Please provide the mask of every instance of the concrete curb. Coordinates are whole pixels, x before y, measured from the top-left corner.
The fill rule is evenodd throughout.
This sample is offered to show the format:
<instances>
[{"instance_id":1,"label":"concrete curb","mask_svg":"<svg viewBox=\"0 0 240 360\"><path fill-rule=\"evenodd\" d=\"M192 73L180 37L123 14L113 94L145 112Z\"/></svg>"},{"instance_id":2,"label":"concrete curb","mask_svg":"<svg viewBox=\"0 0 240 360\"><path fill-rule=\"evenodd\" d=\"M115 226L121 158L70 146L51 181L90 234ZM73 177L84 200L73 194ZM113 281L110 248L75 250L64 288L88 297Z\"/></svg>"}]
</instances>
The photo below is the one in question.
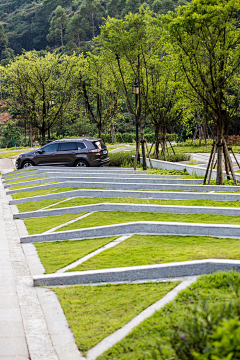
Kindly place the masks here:
<instances>
[{"instance_id":1,"label":"concrete curb","mask_svg":"<svg viewBox=\"0 0 240 360\"><path fill-rule=\"evenodd\" d=\"M130 234L163 235L183 235L208 236L230 238L240 238L240 225L207 224L203 223L166 222L146 221L139 221L135 222L132 222L120 224L109 225L85 228L65 231L61 231L48 234L38 234L21 237L21 243L27 243L42 242L66 240L77 240L113 236L118 236Z\"/></svg>"},{"instance_id":2,"label":"concrete curb","mask_svg":"<svg viewBox=\"0 0 240 360\"><path fill-rule=\"evenodd\" d=\"M17 192L24 192L38 190L42 189L57 188L87 188L104 189L129 190L137 190L170 191L213 191L236 192L240 192L240 186L229 186L225 185L221 186L215 185L205 185L183 184L165 184L143 183L128 183L120 182L122 183L110 182L100 182L88 181L84 182L78 181L68 181L64 182L60 182L52 184L36 186L14 190L9 190L7 193L9 194ZM49 178L45 180L29 181L28 180L27 185L47 183L51 182L53 179ZM12 185L13 187L26 186L26 182L22 182L17 184Z\"/></svg>"},{"instance_id":3,"label":"concrete curb","mask_svg":"<svg viewBox=\"0 0 240 360\"><path fill-rule=\"evenodd\" d=\"M222 193L218 193L176 192L166 191L168 192L148 191L142 191L120 190L111 190L79 189L75 190L52 194L34 196L30 197L11 200L9 200L10 205L21 203L31 202L44 200L49 199L62 199L76 197L91 197L122 198L128 197L131 198L154 199L184 200L208 199L218 201L240 201L240 194ZM29 187L30 191L33 189Z\"/></svg>"},{"instance_id":4,"label":"concrete curb","mask_svg":"<svg viewBox=\"0 0 240 360\"><path fill-rule=\"evenodd\" d=\"M37 180L30 180L29 182L27 177L24 177L25 182L21 182L14 184L16 179L12 180L14 179L4 181L4 187L9 187L20 186L29 184L40 184L45 182L54 181L68 181L87 182L89 181L99 183L129 183L143 183L145 184L150 183L158 185L159 184L196 184L201 185L203 181L202 179L168 179L154 178L150 177L150 175L146 178L141 177L135 178L137 177L128 177L126 174L123 178L122 174L120 177L115 176L114 179L111 175L105 178L93 176L86 177L78 176L74 177L70 176L66 177L67 176L50 176L46 177L41 175L42 176L36 176ZM45 179L39 179L43 177Z\"/></svg>"},{"instance_id":5,"label":"concrete curb","mask_svg":"<svg viewBox=\"0 0 240 360\"><path fill-rule=\"evenodd\" d=\"M83 212L110 211L117 211L140 212L169 213L180 214L208 214L229 215L240 216L240 208L222 207L215 207L193 206L162 205L137 204L119 203L98 203L100 204L95 204L79 206L67 207L45 210L40 210L29 212L17 213L13 215L13 219L21 219L42 217L55 215L54 216L66 214L75 214Z\"/></svg>"},{"instance_id":6,"label":"concrete curb","mask_svg":"<svg viewBox=\"0 0 240 360\"><path fill-rule=\"evenodd\" d=\"M235 260L209 259L201 260L151 265L127 267L119 268L105 269L63 273L39 275L33 276L34 285L36 286L43 285L50 286L83 284L115 282L124 282L154 279L164 279L183 276L194 276L198 275L209 274L220 271L230 271L232 270L240 272L240 261Z\"/></svg>"}]
</instances>

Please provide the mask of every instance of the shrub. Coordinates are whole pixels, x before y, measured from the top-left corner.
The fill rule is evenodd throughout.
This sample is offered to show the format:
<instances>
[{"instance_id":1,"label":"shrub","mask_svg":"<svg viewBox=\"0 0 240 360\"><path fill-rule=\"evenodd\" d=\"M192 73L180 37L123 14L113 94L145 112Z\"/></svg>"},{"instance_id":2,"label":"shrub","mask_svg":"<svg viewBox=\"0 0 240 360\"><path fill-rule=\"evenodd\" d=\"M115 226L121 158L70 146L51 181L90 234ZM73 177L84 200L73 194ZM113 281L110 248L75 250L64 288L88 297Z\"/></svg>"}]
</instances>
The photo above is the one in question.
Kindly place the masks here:
<instances>
[{"instance_id":1,"label":"shrub","mask_svg":"<svg viewBox=\"0 0 240 360\"><path fill-rule=\"evenodd\" d=\"M133 167L134 165L134 159L130 153L122 151L115 153L109 153L110 162L110 166L119 167Z\"/></svg>"},{"instance_id":2,"label":"shrub","mask_svg":"<svg viewBox=\"0 0 240 360\"><path fill-rule=\"evenodd\" d=\"M166 155L167 161L172 162L189 161L191 159L191 155L190 154L180 153L174 154L170 153L172 154L167 155L169 154ZM159 155L159 160L164 160L164 156L163 155Z\"/></svg>"}]
</instances>

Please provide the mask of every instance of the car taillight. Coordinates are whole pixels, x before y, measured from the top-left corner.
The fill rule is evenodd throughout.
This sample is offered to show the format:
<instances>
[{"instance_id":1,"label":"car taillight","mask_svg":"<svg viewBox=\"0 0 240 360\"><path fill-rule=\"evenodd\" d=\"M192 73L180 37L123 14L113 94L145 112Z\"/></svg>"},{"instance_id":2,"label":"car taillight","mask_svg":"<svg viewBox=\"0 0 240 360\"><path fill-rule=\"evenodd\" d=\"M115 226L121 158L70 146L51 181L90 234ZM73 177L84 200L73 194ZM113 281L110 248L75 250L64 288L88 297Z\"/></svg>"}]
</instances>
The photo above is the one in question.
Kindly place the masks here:
<instances>
[{"instance_id":1,"label":"car taillight","mask_svg":"<svg viewBox=\"0 0 240 360\"><path fill-rule=\"evenodd\" d=\"M89 153L100 153L101 149L95 149L93 150L89 150Z\"/></svg>"}]
</instances>

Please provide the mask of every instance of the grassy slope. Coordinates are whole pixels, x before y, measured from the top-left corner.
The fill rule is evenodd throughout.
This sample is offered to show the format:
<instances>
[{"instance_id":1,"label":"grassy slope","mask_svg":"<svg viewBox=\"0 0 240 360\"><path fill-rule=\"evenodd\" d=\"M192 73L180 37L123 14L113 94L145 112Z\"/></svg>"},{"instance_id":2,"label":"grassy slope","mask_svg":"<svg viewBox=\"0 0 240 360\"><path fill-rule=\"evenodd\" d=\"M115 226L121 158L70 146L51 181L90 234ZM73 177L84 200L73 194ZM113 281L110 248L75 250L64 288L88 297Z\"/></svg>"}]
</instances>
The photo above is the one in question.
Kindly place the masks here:
<instances>
[{"instance_id":1,"label":"grassy slope","mask_svg":"<svg viewBox=\"0 0 240 360\"><path fill-rule=\"evenodd\" d=\"M203 237L198 236L158 235L135 235L111 249L106 250L71 270L72 271L78 271L119 267L144 265L183 261L206 259L210 258L225 259L240 259L240 240L236 239L230 239L202 236ZM57 261L57 254L55 258Z\"/></svg>"},{"instance_id":2,"label":"grassy slope","mask_svg":"<svg viewBox=\"0 0 240 360\"><path fill-rule=\"evenodd\" d=\"M194 200L178 200L144 199L120 198L98 198L100 197L92 198L84 198L78 197L64 202L57 205L51 206L51 208L60 208L65 207L86 205L90 204L103 203L126 203L143 204L166 205L171 205L200 206L225 207L240 207L240 201L216 201L204 199ZM53 200L45 200L26 203L21 203L17 204L19 211L21 212L38 210L52 204L60 202L65 199L55 199Z\"/></svg>"},{"instance_id":3,"label":"grassy slope","mask_svg":"<svg viewBox=\"0 0 240 360\"><path fill-rule=\"evenodd\" d=\"M62 215L45 217L41 218L28 219L24 219L24 222L26 226L29 233L30 234L34 234L41 233L50 229L54 227L74 219L82 215L86 214L86 212L82 212L84 213L76 214L66 214Z\"/></svg>"},{"instance_id":4,"label":"grassy slope","mask_svg":"<svg viewBox=\"0 0 240 360\"><path fill-rule=\"evenodd\" d=\"M77 260L117 238L115 237L107 237L105 238L101 238L86 240L66 241L59 241L47 243L36 243L35 245L42 263L45 269L46 273L52 273L56 271L61 268L66 266Z\"/></svg>"},{"instance_id":5,"label":"grassy slope","mask_svg":"<svg viewBox=\"0 0 240 360\"><path fill-rule=\"evenodd\" d=\"M123 326L147 307L160 299L178 283L174 283L160 283L138 284L104 285L106 286L78 286L72 287L54 288L69 324L74 334L79 350L84 354L91 348L104 338Z\"/></svg>"},{"instance_id":6,"label":"grassy slope","mask_svg":"<svg viewBox=\"0 0 240 360\"><path fill-rule=\"evenodd\" d=\"M78 188L53 188L51 189L42 189L36 190L20 193L12 193L11 195L13 199L18 199L30 197L36 196L40 195L39 196L53 193L68 192L66 191L78 190ZM34 186L36 186L35 184Z\"/></svg>"},{"instance_id":7,"label":"grassy slope","mask_svg":"<svg viewBox=\"0 0 240 360\"><path fill-rule=\"evenodd\" d=\"M22 179L16 180L12 179L12 181L7 183L8 184L12 184L10 185L15 184L22 182L26 182L27 183L29 181L34 181L47 179L51 178L49 177L33 178L30 177L26 179ZM8 180L10 180L9 178Z\"/></svg>"},{"instance_id":8,"label":"grassy slope","mask_svg":"<svg viewBox=\"0 0 240 360\"><path fill-rule=\"evenodd\" d=\"M64 226L60 231L71 230L81 228L91 227L124 223L136 221L156 221L175 222L198 223L225 224L235 224L240 225L240 216L226 215L193 214L183 214L161 213L143 213L135 212L113 211L103 211L99 212L95 212L88 217L81 220L76 221L75 223ZM55 223L54 217L48 218L41 218L29 219L25 220L26 225L30 233L34 233L32 232L35 231L36 225L41 228L41 224L46 224L51 221L52 227L56 226Z\"/></svg>"},{"instance_id":9,"label":"grassy slope","mask_svg":"<svg viewBox=\"0 0 240 360\"><path fill-rule=\"evenodd\" d=\"M215 307L228 303L233 297L233 293L228 281L236 278L240 281L240 275L236 273L232 274L222 273L202 276L191 287L179 293L174 301L164 306L164 308L156 312L153 316L146 320L136 328L126 337L106 352L101 356L96 359L101 360L133 360L146 359L150 360L157 359L176 359L174 351L170 347L169 335L175 327L182 323L185 319L189 317L189 308L198 304L199 298L208 299L209 306ZM158 348L159 341L163 351L163 357L154 357L152 352L156 351L159 355Z\"/></svg>"}]
</instances>

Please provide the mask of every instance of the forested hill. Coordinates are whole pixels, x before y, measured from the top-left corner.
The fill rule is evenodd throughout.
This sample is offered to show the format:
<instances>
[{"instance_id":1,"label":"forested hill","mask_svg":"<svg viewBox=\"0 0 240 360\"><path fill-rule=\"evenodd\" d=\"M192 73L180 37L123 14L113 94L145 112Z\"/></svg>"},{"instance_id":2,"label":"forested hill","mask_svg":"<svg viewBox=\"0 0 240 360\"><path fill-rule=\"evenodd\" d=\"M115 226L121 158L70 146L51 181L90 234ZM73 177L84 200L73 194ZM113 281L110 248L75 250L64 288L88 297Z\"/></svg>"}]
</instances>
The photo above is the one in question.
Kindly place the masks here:
<instances>
[{"instance_id":1,"label":"forested hill","mask_svg":"<svg viewBox=\"0 0 240 360\"><path fill-rule=\"evenodd\" d=\"M3 29L0 29L0 35L1 59L7 58L13 56L12 48L15 55L21 53L23 48L28 51L34 49L38 50L53 49L58 48L66 53L78 52L91 50L92 44L90 40L99 33L99 28L103 23L105 18L109 15L112 17L121 18L130 11L133 13L137 12L140 6L148 7L156 13L165 13L184 3L184 0L82 0L38 0L34 1L30 0L0 0L0 21L4 27L6 38L3 33Z\"/></svg>"}]
</instances>

